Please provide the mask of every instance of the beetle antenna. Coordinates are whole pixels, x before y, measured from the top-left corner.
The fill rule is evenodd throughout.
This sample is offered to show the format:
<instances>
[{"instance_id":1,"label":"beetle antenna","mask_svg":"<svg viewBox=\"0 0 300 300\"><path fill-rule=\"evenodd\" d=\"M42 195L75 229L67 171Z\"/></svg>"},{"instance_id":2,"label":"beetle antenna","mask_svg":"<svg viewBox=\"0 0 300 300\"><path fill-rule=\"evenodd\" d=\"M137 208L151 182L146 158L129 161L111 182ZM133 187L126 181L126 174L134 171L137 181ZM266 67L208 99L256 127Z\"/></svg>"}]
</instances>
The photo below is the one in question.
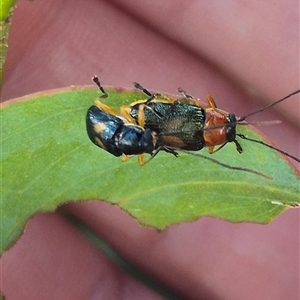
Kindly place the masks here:
<instances>
[{"instance_id":1,"label":"beetle antenna","mask_svg":"<svg viewBox=\"0 0 300 300\"><path fill-rule=\"evenodd\" d=\"M190 151L173 147L168 146L169 149L174 149L174 150L186 153L190 155L196 156L210 161L223 167L233 170L242 171L258 175L268 179L273 179L272 177L261 172L246 168L232 166L221 162L213 158L202 155L198 153L194 153Z\"/></svg>"},{"instance_id":2,"label":"beetle antenna","mask_svg":"<svg viewBox=\"0 0 300 300\"><path fill-rule=\"evenodd\" d=\"M300 159L284 151L270 145L262 141L254 139L249 138L242 134L237 134L237 136L238 136L242 139L254 142L265 146L283 154L300 163Z\"/></svg>"},{"instance_id":3,"label":"beetle antenna","mask_svg":"<svg viewBox=\"0 0 300 300\"><path fill-rule=\"evenodd\" d=\"M294 95L299 93L300 91L300 89L298 89L298 90L288 95L283 98L272 103L260 109L246 115L242 117L237 120L239 122L243 121L250 116L256 114L265 110L271 107L276 105L281 102Z\"/></svg>"},{"instance_id":4,"label":"beetle antenna","mask_svg":"<svg viewBox=\"0 0 300 300\"><path fill-rule=\"evenodd\" d=\"M96 76L96 75L92 77L92 79L96 85L97 85L99 89L103 94L102 96L101 94L101 98L107 98L108 96L108 95L105 91L103 87L102 87L100 82L98 76Z\"/></svg>"}]
</instances>

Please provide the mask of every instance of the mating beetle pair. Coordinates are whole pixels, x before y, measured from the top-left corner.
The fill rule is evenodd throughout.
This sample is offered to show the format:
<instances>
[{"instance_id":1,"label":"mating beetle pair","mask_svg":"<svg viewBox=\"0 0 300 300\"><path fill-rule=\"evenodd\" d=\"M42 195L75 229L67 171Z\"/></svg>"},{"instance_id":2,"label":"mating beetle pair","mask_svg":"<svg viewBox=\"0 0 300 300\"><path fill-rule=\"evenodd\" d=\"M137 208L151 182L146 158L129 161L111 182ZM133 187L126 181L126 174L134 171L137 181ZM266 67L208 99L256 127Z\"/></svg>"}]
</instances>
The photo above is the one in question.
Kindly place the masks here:
<instances>
[{"instance_id":1,"label":"mating beetle pair","mask_svg":"<svg viewBox=\"0 0 300 300\"><path fill-rule=\"evenodd\" d=\"M123 160L127 160L130 155L138 155L139 164L142 165L146 163L156 156L159 151L163 150L177 156L177 152L174 150L196 151L200 150L204 147L208 147L209 153L214 153L222 148L229 142L234 142L239 153L243 151L236 137L258 143L280 152L299 162L299 158L294 157L287 153L261 141L250 139L241 134L236 133L236 128L237 124L247 124L244 120L249 116L264 110L300 92L299 90L283 98L264 108L237 119L234 114L229 113L217 108L213 98L209 95L205 96L209 105L204 105L199 101L188 95L182 89L178 89L184 97L175 99L168 97L160 99L137 83L134 83L135 88L142 90L148 97L148 99L137 101L128 106L122 106L119 113L105 104L97 100L96 105L89 108L86 118L87 132L91 141L101 148L116 156L124 155ZM93 79L103 94L102 97L108 97L96 76ZM144 152L152 155L145 163L144 161Z\"/></svg>"},{"instance_id":2,"label":"mating beetle pair","mask_svg":"<svg viewBox=\"0 0 300 300\"><path fill-rule=\"evenodd\" d=\"M188 97L184 94L182 99L174 99L165 97L165 100L159 99L135 82L135 87L143 90L149 97L148 99L135 102L128 106L121 107L121 116L112 108L97 100L96 105L89 108L86 119L87 129L90 140L98 146L116 156L125 155L123 161L130 155L138 154L139 164L144 165L143 153L147 153L151 154L150 160L161 150L171 153L176 156L175 148L184 150L197 151L201 149L207 145L213 154L213 146L220 144L224 144L223 140L230 142L235 139L235 119L234 115L221 113L216 109L212 97L210 99L214 109L207 114L205 109L198 105L197 101ZM204 132L205 126L211 126L212 111L214 114L213 118L219 122L213 124L219 126L213 130L223 137L219 140L214 139L215 132ZM93 77L94 81L102 92L105 98L107 95L97 77ZM228 127L224 127L227 123L229 123ZM219 118L215 118L217 113Z\"/></svg>"}]
</instances>

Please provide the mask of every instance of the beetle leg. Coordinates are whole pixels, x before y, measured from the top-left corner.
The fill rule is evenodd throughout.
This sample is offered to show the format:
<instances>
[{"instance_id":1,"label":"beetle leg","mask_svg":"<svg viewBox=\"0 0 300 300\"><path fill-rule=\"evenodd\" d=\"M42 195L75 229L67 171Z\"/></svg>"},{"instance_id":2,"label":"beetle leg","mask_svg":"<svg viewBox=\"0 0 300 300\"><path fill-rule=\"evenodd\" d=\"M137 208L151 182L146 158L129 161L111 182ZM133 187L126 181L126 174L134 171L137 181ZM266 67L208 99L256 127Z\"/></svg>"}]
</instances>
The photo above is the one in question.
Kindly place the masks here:
<instances>
[{"instance_id":1,"label":"beetle leg","mask_svg":"<svg viewBox=\"0 0 300 300\"><path fill-rule=\"evenodd\" d=\"M200 100L195 98L194 96L187 94L187 92L183 89L180 87L177 89L183 96L184 97L176 100L180 102L181 103L188 104L200 107L201 108L207 108L202 104L201 104Z\"/></svg>"},{"instance_id":2,"label":"beetle leg","mask_svg":"<svg viewBox=\"0 0 300 300\"><path fill-rule=\"evenodd\" d=\"M236 150L240 153L244 152L243 151L243 148L242 147L236 139L234 139L233 142L234 142L236 146Z\"/></svg>"},{"instance_id":3,"label":"beetle leg","mask_svg":"<svg viewBox=\"0 0 300 300\"><path fill-rule=\"evenodd\" d=\"M138 157L138 162L140 166L141 164L141 166L145 164L144 161L144 154L139 154Z\"/></svg>"},{"instance_id":4,"label":"beetle leg","mask_svg":"<svg viewBox=\"0 0 300 300\"><path fill-rule=\"evenodd\" d=\"M97 85L99 89L99 90L104 94L99 97L104 98L108 97L108 95L105 91L103 87L101 85L98 77L95 75L92 79L96 85Z\"/></svg>"},{"instance_id":5,"label":"beetle leg","mask_svg":"<svg viewBox=\"0 0 300 300\"><path fill-rule=\"evenodd\" d=\"M124 162L128 160L133 156L129 155L125 155L125 153L122 157L122 161Z\"/></svg>"},{"instance_id":6,"label":"beetle leg","mask_svg":"<svg viewBox=\"0 0 300 300\"><path fill-rule=\"evenodd\" d=\"M141 164L140 162L140 165L144 165L148 163L162 150L167 151L165 152L173 154L176 157L178 157L178 153L172 149L171 149L167 147L161 146L162 147L158 147L155 151L155 152L151 154L150 158L148 159L144 162Z\"/></svg>"},{"instance_id":7,"label":"beetle leg","mask_svg":"<svg viewBox=\"0 0 300 300\"><path fill-rule=\"evenodd\" d=\"M209 107L215 109L213 108L217 108L217 106L212 96L208 93L206 95L206 99L208 103Z\"/></svg>"},{"instance_id":8,"label":"beetle leg","mask_svg":"<svg viewBox=\"0 0 300 300\"><path fill-rule=\"evenodd\" d=\"M144 163L140 165L144 165L150 162L162 149L162 147L160 147L156 149L154 153L152 153L149 159L148 159L144 162L142 162Z\"/></svg>"},{"instance_id":9,"label":"beetle leg","mask_svg":"<svg viewBox=\"0 0 300 300\"><path fill-rule=\"evenodd\" d=\"M176 151L167 147L164 147L164 149L162 149L168 153L171 153L172 154L177 158L179 155Z\"/></svg>"},{"instance_id":10,"label":"beetle leg","mask_svg":"<svg viewBox=\"0 0 300 300\"><path fill-rule=\"evenodd\" d=\"M214 154L215 153L224 147L227 143L227 142L221 145L216 149L214 151L214 147L208 147L208 151L210 154Z\"/></svg>"},{"instance_id":11,"label":"beetle leg","mask_svg":"<svg viewBox=\"0 0 300 300\"><path fill-rule=\"evenodd\" d=\"M155 97L156 96L151 93L146 89L138 83L136 82L133 83L133 84L135 88L140 90L144 92L143 93L150 97L152 101L153 97L154 99Z\"/></svg>"},{"instance_id":12,"label":"beetle leg","mask_svg":"<svg viewBox=\"0 0 300 300\"><path fill-rule=\"evenodd\" d=\"M174 97L168 97L162 94L156 93L158 94L153 94L150 92L145 88L138 83L136 82L133 83L135 88L140 90L149 97L144 103L146 105L150 103L152 101L158 97L160 97L167 101L168 102L172 103L176 100L175 99Z\"/></svg>"},{"instance_id":13,"label":"beetle leg","mask_svg":"<svg viewBox=\"0 0 300 300\"><path fill-rule=\"evenodd\" d=\"M214 154L215 153L224 147L227 143L226 141L225 143L221 145L215 150L214 151L214 147L208 147L208 151L210 154ZM244 152L243 151L242 147L241 146L237 140L233 140L233 142L234 142L236 146L236 150L240 153Z\"/></svg>"},{"instance_id":14,"label":"beetle leg","mask_svg":"<svg viewBox=\"0 0 300 300\"><path fill-rule=\"evenodd\" d=\"M185 89L184 91L180 86L177 90L182 94L184 98L189 99L194 99L194 97L186 93Z\"/></svg>"},{"instance_id":15,"label":"beetle leg","mask_svg":"<svg viewBox=\"0 0 300 300\"><path fill-rule=\"evenodd\" d=\"M98 100L95 101L95 102L97 106L98 107L102 110L110 114L117 116L119 115L114 109L107 105L103 103Z\"/></svg>"},{"instance_id":16,"label":"beetle leg","mask_svg":"<svg viewBox=\"0 0 300 300\"><path fill-rule=\"evenodd\" d=\"M143 127L144 127L145 123L145 115L144 110L146 106L147 108L147 106L142 104L142 105L139 106L138 113L138 125L139 125Z\"/></svg>"},{"instance_id":17,"label":"beetle leg","mask_svg":"<svg viewBox=\"0 0 300 300\"><path fill-rule=\"evenodd\" d=\"M211 154L215 153L214 152L214 147L208 147L208 152Z\"/></svg>"},{"instance_id":18,"label":"beetle leg","mask_svg":"<svg viewBox=\"0 0 300 300\"><path fill-rule=\"evenodd\" d=\"M177 99L173 97L169 97L165 95L158 95L169 103L175 103L173 102L177 101Z\"/></svg>"},{"instance_id":19,"label":"beetle leg","mask_svg":"<svg viewBox=\"0 0 300 300\"><path fill-rule=\"evenodd\" d=\"M120 113L129 123L136 124L136 122L134 118L132 118L131 114L130 116L130 111L131 107L129 106L125 106L125 105L120 107Z\"/></svg>"}]
</instances>

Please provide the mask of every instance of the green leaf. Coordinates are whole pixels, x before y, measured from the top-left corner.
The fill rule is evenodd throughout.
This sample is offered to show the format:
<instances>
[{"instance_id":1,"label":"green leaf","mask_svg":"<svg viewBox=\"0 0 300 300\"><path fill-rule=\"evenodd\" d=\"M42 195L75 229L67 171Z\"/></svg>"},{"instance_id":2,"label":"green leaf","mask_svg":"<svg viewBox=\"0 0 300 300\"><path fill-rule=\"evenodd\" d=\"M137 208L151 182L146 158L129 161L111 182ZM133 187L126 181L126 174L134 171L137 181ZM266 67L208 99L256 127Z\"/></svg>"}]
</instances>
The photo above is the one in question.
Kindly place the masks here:
<instances>
[{"instance_id":1,"label":"green leaf","mask_svg":"<svg viewBox=\"0 0 300 300\"><path fill-rule=\"evenodd\" d=\"M161 152L148 164L142 167L138 165L136 156L125 162L92 144L87 137L85 126L85 117L87 109L93 104L99 93L94 89L86 87L80 88L72 88L36 94L5 104L1 110L2 135L1 168L3 182L1 188L1 216L2 220L1 237L1 253L16 241L21 234L26 222L38 211L54 211L58 205L71 201L101 199L119 206L135 218L142 224L162 229L171 224L196 220L202 216L212 216L235 222L250 222L267 223L290 206L299 203L299 178L286 161L274 151L247 141L240 141L244 149L244 154L238 154L233 143L228 144L216 154L209 155L205 149L199 152L227 164L255 170L272 177L272 180L248 172L231 170L204 159L183 153L177 158L170 154ZM116 109L121 105L145 98L141 93L107 89L109 97L104 101ZM262 138L242 125L237 130L251 138Z\"/></svg>"},{"instance_id":2,"label":"green leaf","mask_svg":"<svg viewBox=\"0 0 300 300\"><path fill-rule=\"evenodd\" d=\"M16 0L1 0L0 11L0 23L9 17L11 11L15 5L16 4Z\"/></svg>"},{"instance_id":3,"label":"green leaf","mask_svg":"<svg viewBox=\"0 0 300 300\"><path fill-rule=\"evenodd\" d=\"M16 2L16 0L1 0L0 11L0 87L2 86L3 76L3 71L5 63L8 46L8 39L11 22L11 18L13 14L14 7Z\"/></svg>"}]
</instances>

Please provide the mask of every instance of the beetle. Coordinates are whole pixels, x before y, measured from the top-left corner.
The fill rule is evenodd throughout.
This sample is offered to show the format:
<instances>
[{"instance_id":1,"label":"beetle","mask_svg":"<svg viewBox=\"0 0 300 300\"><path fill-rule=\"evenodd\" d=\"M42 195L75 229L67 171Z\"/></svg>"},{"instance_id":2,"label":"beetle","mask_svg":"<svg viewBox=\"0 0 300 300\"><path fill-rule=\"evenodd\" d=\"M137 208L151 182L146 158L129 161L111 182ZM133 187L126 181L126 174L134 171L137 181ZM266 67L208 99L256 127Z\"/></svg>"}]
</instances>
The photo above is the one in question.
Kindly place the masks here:
<instances>
[{"instance_id":1,"label":"beetle","mask_svg":"<svg viewBox=\"0 0 300 300\"><path fill-rule=\"evenodd\" d=\"M300 159L284 151L270 145L259 140L251 139L242 134L236 132L237 125L248 125L245 119L255 114L275 105L300 92L300 89L275 102L265 107L239 118L232 114L218 108L213 98L210 94L206 94L207 106L186 93L183 89L178 88L178 91L182 93L184 97L176 99L165 97L167 100L156 100L156 95L151 93L137 82L134 83L135 88L141 90L149 97L147 100L134 102L128 106L123 106L121 109L122 114L136 124L142 123L145 128L155 129L157 133L166 136L176 136L180 134L182 138L182 142L185 142L184 136L190 136L185 132L175 131L171 124L176 123L176 118L186 118L186 122L191 122L183 106L189 105L192 110L196 111L202 108L203 121L202 128L194 128L194 138L199 140L199 149L185 148L180 148L177 143L172 143L172 140L168 139L171 143L165 143L170 147L179 148L185 150L199 150L206 146L210 154L215 153L224 147L227 143L234 142L238 152L242 153L243 149L236 137L263 145L279 152L300 163ZM193 144L197 144L195 140Z\"/></svg>"},{"instance_id":2,"label":"beetle","mask_svg":"<svg viewBox=\"0 0 300 300\"><path fill-rule=\"evenodd\" d=\"M132 148L131 155L138 154L140 166L146 163L153 158L162 150L171 153L177 157L178 153L174 150L180 150L213 162L227 168L237 170L245 171L260 175L269 178L270 177L260 172L245 168L231 166L218 161L212 158L188 151L195 151L200 150L204 147L208 147L209 153L214 153L220 150L229 142L234 142L239 153L244 152L236 137L261 144L277 151L299 162L299 158L293 156L262 141L248 138L242 134L236 133L236 126L250 124L244 121L249 116L264 110L300 92L300 89L271 104L266 107L237 119L234 114L218 109L212 96L206 94L207 106L191 96L187 95L185 91L180 88L177 90L182 93L183 97L174 98L158 94L152 94L138 83L134 83L135 87L143 91L149 99L136 101L120 108L120 113L116 112L114 109L98 100L95 101L98 108L112 116L123 119L125 128L129 124L151 130L155 140L152 146L152 151L139 153L134 143L131 144ZM101 85L97 76L93 76L93 80L103 94L101 97L106 97L108 96ZM148 153L152 155L145 163L143 160L143 153ZM157 98L158 95L164 98Z\"/></svg>"},{"instance_id":3,"label":"beetle","mask_svg":"<svg viewBox=\"0 0 300 300\"><path fill-rule=\"evenodd\" d=\"M141 89L151 97L145 101L137 101L127 106L121 107L121 113L134 124L144 124L141 126L154 130L158 133L162 133L167 144L170 139L168 136L180 137L184 147L180 147L180 143L173 142L171 146L186 150L200 150L204 147L208 147L209 153L215 153L224 146L228 142L235 142L237 151L241 153L242 148L236 139L236 127L237 121L235 115L216 108L215 102L211 96L207 95L209 106L205 107L198 101L187 96L185 92L181 90L184 94L185 98L174 99L169 97L167 100L155 100L152 94L139 84L135 83L136 88ZM218 149L214 149L217 145L221 145ZM178 126L178 123L185 125Z\"/></svg>"},{"instance_id":4,"label":"beetle","mask_svg":"<svg viewBox=\"0 0 300 300\"><path fill-rule=\"evenodd\" d=\"M123 161L127 160L132 155L138 155L138 161L140 165L143 165L149 161L144 162L144 152L149 154L152 156L147 160L151 160L160 150L164 150L177 156L177 153L173 150L169 150L168 148L158 144L156 133L148 128L144 128L137 125L128 123L124 118L109 113L94 105L88 109L86 116L86 127L89 138L94 144L112 154L115 156L119 156L123 155Z\"/></svg>"}]
</instances>

